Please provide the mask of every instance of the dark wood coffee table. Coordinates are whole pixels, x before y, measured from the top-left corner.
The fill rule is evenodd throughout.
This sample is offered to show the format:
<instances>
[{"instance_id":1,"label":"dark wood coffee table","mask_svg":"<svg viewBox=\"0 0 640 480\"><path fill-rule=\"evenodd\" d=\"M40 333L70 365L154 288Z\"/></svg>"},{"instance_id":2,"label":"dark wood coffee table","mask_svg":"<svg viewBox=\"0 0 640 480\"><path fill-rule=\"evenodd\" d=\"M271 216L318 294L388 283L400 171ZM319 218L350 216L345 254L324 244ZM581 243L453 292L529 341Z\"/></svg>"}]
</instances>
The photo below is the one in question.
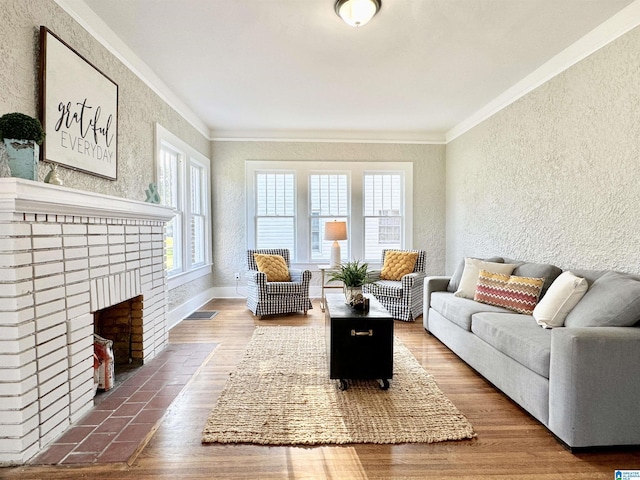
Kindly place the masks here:
<instances>
[{"instance_id":1,"label":"dark wood coffee table","mask_svg":"<svg viewBox=\"0 0 640 480\"><path fill-rule=\"evenodd\" d=\"M370 308L368 312L358 311L346 304L344 295L340 294L326 295L325 326L330 378L339 380L339 388L345 391L348 387L347 379L376 379L380 381L383 390L389 389L389 381L393 375L393 336L394 322L389 312L374 297L368 296L370 300Z\"/></svg>"}]
</instances>

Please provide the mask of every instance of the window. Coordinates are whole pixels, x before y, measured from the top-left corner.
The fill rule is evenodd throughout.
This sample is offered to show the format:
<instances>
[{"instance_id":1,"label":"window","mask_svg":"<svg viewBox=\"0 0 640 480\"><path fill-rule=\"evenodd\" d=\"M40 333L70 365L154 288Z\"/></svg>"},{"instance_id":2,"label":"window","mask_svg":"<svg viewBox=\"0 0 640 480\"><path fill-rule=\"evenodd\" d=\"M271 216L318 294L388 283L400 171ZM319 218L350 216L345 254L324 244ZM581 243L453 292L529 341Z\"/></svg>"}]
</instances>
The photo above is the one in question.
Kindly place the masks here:
<instances>
[{"instance_id":1,"label":"window","mask_svg":"<svg viewBox=\"0 0 640 480\"><path fill-rule=\"evenodd\" d=\"M333 241L324 240L325 223L330 220L347 221L349 213L348 182L348 174L328 174L312 173L309 177L309 219L311 239L311 260L329 260ZM346 241L340 241L342 261L348 259L348 247Z\"/></svg>"},{"instance_id":2,"label":"window","mask_svg":"<svg viewBox=\"0 0 640 480\"><path fill-rule=\"evenodd\" d=\"M158 192L160 196L162 204L172 207L177 211L174 218L166 224L165 237L166 256L165 260L168 276L178 273L182 270L182 257L180 253L182 250L182 237L179 233L183 230L182 217L183 206L179 186L182 182L180 177L182 162L181 153L177 150L172 148L170 144L164 143L160 150L158 170Z\"/></svg>"},{"instance_id":3,"label":"window","mask_svg":"<svg viewBox=\"0 0 640 480\"><path fill-rule=\"evenodd\" d=\"M210 266L211 236L209 206L210 201L209 192L210 164L209 159L156 123L157 184L162 204L172 207L176 210L176 215L166 226L165 242L166 252L165 260L170 289L207 274L211 271Z\"/></svg>"},{"instance_id":4,"label":"window","mask_svg":"<svg viewBox=\"0 0 640 480\"><path fill-rule=\"evenodd\" d=\"M256 213L255 218L256 248L286 248L290 250L292 259L295 257L295 189L293 173L280 173L258 172L256 176L256 199L255 203Z\"/></svg>"},{"instance_id":5,"label":"window","mask_svg":"<svg viewBox=\"0 0 640 480\"><path fill-rule=\"evenodd\" d=\"M347 221L348 239L340 242L342 260L356 259L373 263L379 263L383 248L411 248L412 228L412 164L408 162L315 162L289 161L246 161L247 210L247 248L288 248L292 254L292 261L298 264L311 266L329 262L332 241L324 240L324 223L335 220Z\"/></svg>"},{"instance_id":6,"label":"window","mask_svg":"<svg viewBox=\"0 0 640 480\"><path fill-rule=\"evenodd\" d=\"M196 160L192 158L190 164L190 170L191 176L189 185L190 189L191 205L191 227L190 231L191 239L191 266L200 266L204 264L206 260L206 252L207 246L206 242L207 234L205 230L206 226L207 198L206 194L207 190L207 170L205 166Z\"/></svg>"},{"instance_id":7,"label":"window","mask_svg":"<svg viewBox=\"0 0 640 480\"><path fill-rule=\"evenodd\" d=\"M401 173L364 173L364 212L365 234L365 258L381 258L382 249L389 248L402 248L403 189Z\"/></svg>"}]
</instances>

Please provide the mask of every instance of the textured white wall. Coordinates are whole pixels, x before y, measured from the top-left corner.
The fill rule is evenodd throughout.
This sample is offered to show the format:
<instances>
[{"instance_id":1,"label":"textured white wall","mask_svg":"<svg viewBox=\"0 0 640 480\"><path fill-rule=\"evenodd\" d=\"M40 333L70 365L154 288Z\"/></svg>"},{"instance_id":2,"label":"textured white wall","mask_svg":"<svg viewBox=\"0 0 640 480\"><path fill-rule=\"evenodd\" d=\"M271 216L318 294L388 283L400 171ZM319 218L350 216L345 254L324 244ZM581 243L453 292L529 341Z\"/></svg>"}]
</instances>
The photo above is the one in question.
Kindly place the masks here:
<instances>
[{"instance_id":1,"label":"textured white wall","mask_svg":"<svg viewBox=\"0 0 640 480\"><path fill-rule=\"evenodd\" d=\"M72 188L102 193L137 200L145 200L148 184L155 181L154 136L154 123L158 122L208 157L210 142L178 114L134 74L86 31L52 0L0 0L0 101L0 114L16 111L38 117L38 91L39 26L44 25L60 37L119 85L118 152L118 180L112 181L60 167L59 171L65 185ZM188 297L211 286L213 280L210 276L170 292L170 305L182 303ZM49 165L41 162L38 175L42 181L49 169Z\"/></svg>"},{"instance_id":2,"label":"textured white wall","mask_svg":"<svg viewBox=\"0 0 640 480\"><path fill-rule=\"evenodd\" d=\"M413 247L427 250L427 271L431 274L443 274L445 256L444 223L445 145L415 145L336 143L278 142L235 142L213 141L212 146L213 169L212 178L214 225L214 274L216 286L234 285L233 272L246 272L245 179L245 160L252 160L355 161L413 162L414 214Z\"/></svg>"},{"instance_id":3,"label":"textured white wall","mask_svg":"<svg viewBox=\"0 0 640 480\"><path fill-rule=\"evenodd\" d=\"M615 268L640 273L637 252L640 217L637 211L640 198L639 176L640 86L640 31L636 29L578 64L446 146L446 194L446 260L449 273L462 255L503 255L540 261L550 261L565 267ZM172 306L187 300L193 291L235 284L232 273L244 270L244 159L414 161L414 246L428 250L427 269L432 275L445 272L445 146L411 145L269 142L209 142L73 20L53 0L2 0L0 15L0 113L19 111L37 116L38 27L45 24L120 85L119 138L119 178L115 182L61 168L66 186L135 199L144 199L144 190L154 176L153 153L153 125L156 120L206 155L211 147L214 230L214 275L172 291L170 297ZM42 165L40 174L43 178L48 168Z\"/></svg>"},{"instance_id":4,"label":"textured white wall","mask_svg":"<svg viewBox=\"0 0 640 480\"><path fill-rule=\"evenodd\" d=\"M565 268L611 268L640 274L640 74L640 27L629 33L590 56L447 145L447 193L447 272L451 273L458 261L465 255L500 255L533 261L546 261Z\"/></svg>"}]
</instances>

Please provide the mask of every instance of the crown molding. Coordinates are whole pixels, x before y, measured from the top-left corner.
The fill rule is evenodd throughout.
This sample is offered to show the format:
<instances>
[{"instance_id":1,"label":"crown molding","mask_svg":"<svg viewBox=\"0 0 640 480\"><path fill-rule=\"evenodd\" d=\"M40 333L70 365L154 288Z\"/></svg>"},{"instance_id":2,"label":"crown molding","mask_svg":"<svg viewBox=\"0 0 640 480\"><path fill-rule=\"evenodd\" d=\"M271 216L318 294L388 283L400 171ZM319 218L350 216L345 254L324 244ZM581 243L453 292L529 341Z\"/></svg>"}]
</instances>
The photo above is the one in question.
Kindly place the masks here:
<instances>
[{"instance_id":1,"label":"crown molding","mask_svg":"<svg viewBox=\"0 0 640 480\"><path fill-rule=\"evenodd\" d=\"M333 130L213 130L210 135L212 141L221 141L284 142L305 142L328 143L356 143L405 144L445 144L445 133L418 131L367 131Z\"/></svg>"},{"instance_id":2,"label":"crown molding","mask_svg":"<svg viewBox=\"0 0 640 480\"><path fill-rule=\"evenodd\" d=\"M123 42L113 32L82 0L53 0L172 108L209 140L222 141L360 143L447 144L593 53L640 25L640 0L634 2L567 48L464 120L445 132L402 131L392 132L377 131L313 130L210 130L202 120L174 94L146 64Z\"/></svg>"},{"instance_id":3,"label":"crown molding","mask_svg":"<svg viewBox=\"0 0 640 480\"><path fill-rule=\"evenodd\" d=\"M520 81L501 94L482 108L446 132L446 143L450 142L497 113L551 79L623 35L639 25L640 25L640 0L635 1L558 54Z\"/></svg>"},{"instance_id":4,"label":"crown molding","mask_svg":"<svg viewBox=\"0 0 640 480\"><path fill-rule=\"evenodd\" d=\"M88 5L81 0L53 0L75 20L91 35L138 77L164 101L205 137L209 139L209 128L189 107L184 104L154 72L94 13Z\"/></svg>"}]
</instances>

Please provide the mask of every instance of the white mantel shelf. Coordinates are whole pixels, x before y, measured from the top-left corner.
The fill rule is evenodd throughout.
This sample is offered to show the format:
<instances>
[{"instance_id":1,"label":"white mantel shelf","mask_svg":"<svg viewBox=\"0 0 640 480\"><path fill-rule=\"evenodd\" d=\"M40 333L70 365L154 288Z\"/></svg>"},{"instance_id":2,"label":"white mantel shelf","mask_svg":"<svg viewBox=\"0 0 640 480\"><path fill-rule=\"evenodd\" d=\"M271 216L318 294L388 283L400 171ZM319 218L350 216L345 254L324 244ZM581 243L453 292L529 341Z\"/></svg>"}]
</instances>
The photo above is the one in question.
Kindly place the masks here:
<instances>
[{"instance_id":1,"label":"white mantel shelf","mask_svg":"<svg viewBox=\"0 0 640 480\"><path fill-rule=\"evenodd\" d=\"M92 192L73 189L66 187L16 178L0 178L0 212L42 214L68 215L139 220L168 221L172 219L175 214L174 208Z\"/></svg>"}]
</instances>

